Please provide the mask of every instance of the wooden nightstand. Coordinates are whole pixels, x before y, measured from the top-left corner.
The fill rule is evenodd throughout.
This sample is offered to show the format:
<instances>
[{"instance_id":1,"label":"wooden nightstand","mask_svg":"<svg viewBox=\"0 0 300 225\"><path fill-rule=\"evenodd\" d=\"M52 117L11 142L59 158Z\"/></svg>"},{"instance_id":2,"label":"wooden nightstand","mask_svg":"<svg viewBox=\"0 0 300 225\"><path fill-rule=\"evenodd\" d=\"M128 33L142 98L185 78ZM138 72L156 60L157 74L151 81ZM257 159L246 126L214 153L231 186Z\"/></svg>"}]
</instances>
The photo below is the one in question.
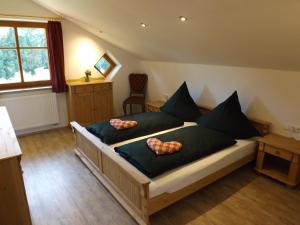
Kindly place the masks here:
<instances>
[{"instance_id":1,"label":"wooden nightstand","mask_svg":"<svg viewBox=\"0 0 300 225\"><path fill-rule=\"evenodd\" d=\"M255 168L258 172L273 178L286 184L289 186L296 186L300 181L300 141L282 136L273 134L271 134L259 139L259 147L256 164Z\"/></svg>"},{"instance_id":2,"label":"wooden nightstand","mask_svg":"<svg viewBox=\"0 0 300 225\"><path fill-rule=\"evenodd\" d=\"M150 101L152 102L147 102L146 105L146 111L149 112L158 112L160 111L160 107L164 105L165 102L163 101Z\"/></svg>"}]
</instances>

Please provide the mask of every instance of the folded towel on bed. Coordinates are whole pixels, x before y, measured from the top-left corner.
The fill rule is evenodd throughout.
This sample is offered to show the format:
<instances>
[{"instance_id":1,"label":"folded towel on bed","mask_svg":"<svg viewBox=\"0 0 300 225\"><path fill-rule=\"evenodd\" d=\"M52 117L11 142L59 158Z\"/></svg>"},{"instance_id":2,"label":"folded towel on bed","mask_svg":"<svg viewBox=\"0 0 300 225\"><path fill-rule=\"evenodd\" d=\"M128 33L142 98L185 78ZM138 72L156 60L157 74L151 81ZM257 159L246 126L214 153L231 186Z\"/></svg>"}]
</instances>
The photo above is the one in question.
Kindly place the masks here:
<instances>
[{"instance_id":1,"label":"folded towel on bed","mask_svg":"<svg viewBox=\"0 0 300 225\"><path fill-rule=\"evenodd\" d=\"M150 138L148 139L147 140L147 144L151 150L155 152L157 156L158 155L171 154L177 152L181 150L182 146L183 145L179 142L175 141L167 142L163 142L156 138Z\"/></svg>"},{"instance_id":2,"label":"folded towel on bed","mask_svg":"<svg viewBox=\"0 0 300 225\"><path fill-rule=\"evenodd\" d=\"M110 122L111 126L115 127L117 130L121 130L131 128L137 126L138 122L137 121L129 120L124 121L126 120L116 119L111 119Z\"/></svg>"}]
</instances>

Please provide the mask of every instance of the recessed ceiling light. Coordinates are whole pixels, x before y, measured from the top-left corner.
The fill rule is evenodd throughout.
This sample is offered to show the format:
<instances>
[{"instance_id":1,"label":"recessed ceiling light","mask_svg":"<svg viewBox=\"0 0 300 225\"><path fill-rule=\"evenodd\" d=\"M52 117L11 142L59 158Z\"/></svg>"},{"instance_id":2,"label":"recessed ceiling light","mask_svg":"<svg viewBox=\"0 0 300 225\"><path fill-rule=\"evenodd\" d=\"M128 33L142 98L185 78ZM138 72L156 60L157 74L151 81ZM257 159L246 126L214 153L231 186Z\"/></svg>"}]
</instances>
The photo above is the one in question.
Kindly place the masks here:
<instances>
[{"instance_id":1,"label":"recessed ceiling light","mask_svg":"<svg viewBox=\"0 0 300 225\"><path fill-rule=\"evenodd\" d=\"M188 19L186 17L182 16L179 17L179 18L181 22L186 22Z\"/></svg>"},{"instance_id":2,"label":"recessed ceiling light","mask_svg":"<svg viewBox=\"0 0 300 225\"><path fill-rule=\"evenodd\" d=\"M143 28L146 28L148 25L144 23L142 23L139 25Z\"/></svg>"}]
</instances>

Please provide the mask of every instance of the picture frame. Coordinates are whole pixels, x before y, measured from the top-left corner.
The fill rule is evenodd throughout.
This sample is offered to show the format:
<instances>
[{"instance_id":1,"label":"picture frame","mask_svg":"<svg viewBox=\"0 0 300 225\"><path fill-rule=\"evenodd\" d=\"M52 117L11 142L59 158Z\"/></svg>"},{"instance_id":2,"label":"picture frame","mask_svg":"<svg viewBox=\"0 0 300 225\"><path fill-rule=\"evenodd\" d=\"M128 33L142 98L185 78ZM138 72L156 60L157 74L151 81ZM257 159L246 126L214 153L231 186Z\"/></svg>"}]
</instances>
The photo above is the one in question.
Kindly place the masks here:
<instances>
[{"instance_id":1,"label":"picture frame","mask_svg":"<svg viewBox=\"0 0 300 225\"><path fill-rule=\"evenodd\" d=\"M116 64L106 52L98 61L94 66L94 68L98 70L104 77L107 77L112 71L116 66Z\"/></svg>"}]
</instances>

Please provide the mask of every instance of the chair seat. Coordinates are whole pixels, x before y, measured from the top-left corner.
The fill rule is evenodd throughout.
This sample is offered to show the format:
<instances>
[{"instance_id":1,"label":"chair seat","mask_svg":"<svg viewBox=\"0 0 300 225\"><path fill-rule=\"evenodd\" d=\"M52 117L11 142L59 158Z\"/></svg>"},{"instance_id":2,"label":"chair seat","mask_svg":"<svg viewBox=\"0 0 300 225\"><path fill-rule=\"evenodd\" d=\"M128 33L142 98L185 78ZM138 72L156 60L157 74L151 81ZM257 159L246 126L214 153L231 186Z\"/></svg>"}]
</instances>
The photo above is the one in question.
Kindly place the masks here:
<instances>
[{"instance_id":1,"label":"chair seat","mask_svg":"<svg viewBox=\"0 0 300 225\"><path fill-rule=\"evenodd\" d=\"M131 96L124 100L124 104L144 104L145 102L145 98L141 96Z\"/></svg>"}]
</instances>

